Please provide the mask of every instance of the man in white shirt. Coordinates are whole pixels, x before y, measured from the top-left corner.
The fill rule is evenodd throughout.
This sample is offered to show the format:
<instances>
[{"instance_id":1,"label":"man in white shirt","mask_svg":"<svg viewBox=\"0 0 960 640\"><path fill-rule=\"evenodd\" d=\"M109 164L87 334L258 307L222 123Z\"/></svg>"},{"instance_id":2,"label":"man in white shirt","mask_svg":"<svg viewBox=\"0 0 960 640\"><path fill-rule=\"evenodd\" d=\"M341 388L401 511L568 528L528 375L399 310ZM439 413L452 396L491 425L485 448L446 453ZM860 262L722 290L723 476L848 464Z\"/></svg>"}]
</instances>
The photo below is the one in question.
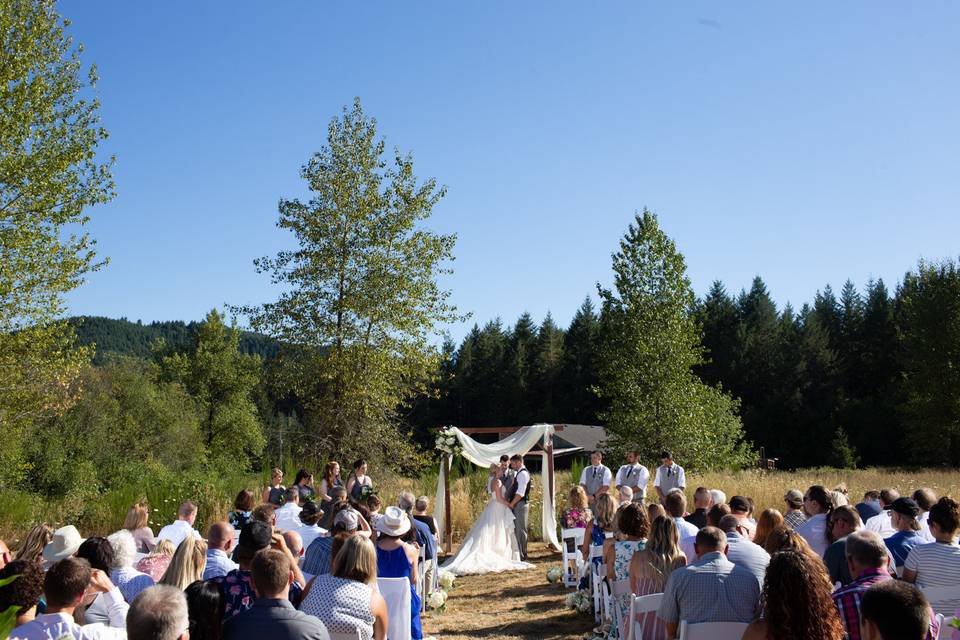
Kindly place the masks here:
<instances>
[{"instance_id":1,"label":"man in white shirt","mask_svg":"<svg viewBox=\"0 0 960 640\"><path fill-rule=\"evenodd\" d=\"M646 490L650 475L648 469L643 465L638 462L639 454L636 450L627 452L626 457L627 464L620 467L616 475L616 485L618 490L625 486L630 488L633 493L632 501L640 503L644 501Z\"/></svg>"},{"instance_id":2,"label":"man in white shirt","mask_svg":"<svg viewBox=\"0 0 960 640\"><path fill-rule=\"evenodd\" d=\"M38 616L32 621L18 627L8 636L12 640L49 640L54 638L58 640L122 640L128 638L124 629L129 608L118 588L114 586L104 572L92 569L86 560L70 557L53 565L44 577L44 592L47 608L45 614ZM74 610L92 596L98 596L106 600L110 626L99 623L81 626L75 623L73 616ZM89 588L90 594L85 596Z\"/></svg>"},{"instance_id":3,"label":"man in white shirt","mask_svg":"<svg viewBox=\"0 0 960 640\"><path fill-rule=\"evenodd\" d=\"M299 517L301 524L295 531L300 535L304 549L307 549L314 540L319 537L328 535L327 530L319 526L319 522L323 518L324 514L317 503L308 500L303 507Z\"/></svg>"},{"instance_id":4,"label":"man in white shirt","mask_svg":"<svg viewBox=\"0 0 960 640\"><path fill-rule=\"evenodd\" d=\"M202 539L201 534L193 527L197 514L197 505L190 501L186 501L179 506L178 511L178 519L171 524L162 528L157 536L156 541L169 540L175 547L179 547L180 543L189 535L193 535L196 539Z\"/></svg>"},{"instance_id":5,"label":"man in white shirt","mask_svg":"<svg viewBox=\"0 0 960 640\"><path fill-rule=\"evenodd\" d=\"M600 495L607 493L612 483L613 478L611 470L602 464L602 454L598 451L593 451L590 456L591 464L582 471L579 484L584 487L588 497L588 505L593 506Z\"/></svg>"},{"instance_id":6,"label":"man in white shirt","mask_svg":"<svg viewBox=\"0 0 960 640\"><path fill-rule=\"evenodd\" d=\"M665 504L665 497L671 490L676 489L685 490L685 474L683 469L674 462L672 455L670 451L664 450L661 454L661 465L657 470L654 482L654 487L656 490L661 504Z\"/></svg>"},{"instance_id":7,"label":"man in white shirt","mask_svg":"<svg viewBox=\"0 0 960 640\"><path fill-rule=\"evenodd\" d=\"M891 504L900 497L897 490L890 488L885 488L880 491L880 501L882 509L881 513L868 519L863 527L867 530L875 532L879 534L881 538L887 538L897 533L897 529L893 526L890 512Z\"/></svg>"},{"instance_id":8,"label":"man in white shirt","mask_svg":"<svg viewBox=\"0 0 960 640\"><path fill-rule=\"evenodd\" d=\"M284 530L291 530L299 528L301 523L299 516L302 509L299 503L299 491L294 485L285 490L284 495L284 503L275 512L276 524L276 528Z\"/></svg>"},{"instance_id":9,"label":"man in white shirt","mask_svg":"<svg viewBox=\"0 0 960 640\"><path fill-rule=\"evenodd\" d=\"M919 519L920 527L920 535L928 542L934 542L935 539L930 531L929 524L929 513L930 509L937 501L937 495L929 488L921 488L914 491L912 495L913 500L916 501L921 510L921 514Z\"/></svg>"},{"instance_id":10,"label":"man in white shirt","mask_svg":"<svg viewBox=\"0 0 960 640\"><path fill-rule=\"evenodd\" d=\"M667 494L664 503L664 507L668 516L672 518L678 530L679 537L681 539L697 535L699 528L684 519L686 508L686 498L682 491L678 489L674 489Z\"/></svg>"}]
</instances>

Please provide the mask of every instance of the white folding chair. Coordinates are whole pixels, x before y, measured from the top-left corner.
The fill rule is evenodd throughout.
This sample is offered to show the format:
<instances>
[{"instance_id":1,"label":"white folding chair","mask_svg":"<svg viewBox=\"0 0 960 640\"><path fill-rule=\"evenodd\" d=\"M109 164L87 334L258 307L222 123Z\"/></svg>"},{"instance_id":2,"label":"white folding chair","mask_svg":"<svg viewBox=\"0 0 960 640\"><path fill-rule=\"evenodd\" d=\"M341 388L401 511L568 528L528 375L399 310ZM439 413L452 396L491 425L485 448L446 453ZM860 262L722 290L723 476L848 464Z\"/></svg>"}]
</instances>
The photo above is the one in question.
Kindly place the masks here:
<instances>
[{"instance_id":1,"label":"white folding chair","mask_svg":"<svg viewBox=\"0 0 960 640\"><path fill-rule=\"evenodd\" d=\"M641 596L635 596L631 602L627 623L625 627L625 640L641 640L644 636L645 631L652 631L645 628L645 622L646 614L657 611L662 601L663 593L658 593Z\"/></svg>"},{"instance_id":2,"label":"white folding chair","mask_svg":"<svg viewBox=\"0 0 960 640\"><path fill-rule=\"evenodd\" d=\"M328 630L328 635L330 640L363 640L362 635L359 629L352 633L348 632L337 632Z\"/></svg>"},{"instance_id":3,"label":"white folding chair","mask_svg":"<svg viewBox=\"0 0 960 640\"><path fill-rule=\"evenodd\" d=\"M960 585L945 587L921 587L920 589L926 598L934 612L942 614L946 616L953 614L960 600Z\"/></svg>"},{"instance_id":4,"label":"white folding chair","mask_svg":"<svg viewBox=\"0 0 960 640\"><path fill-rule=\"evenodd\" d=\"M410 581L406 578L377 578L378 589L386 602L388 609L388 619L387 640L411 640L411 608Z\"/></svg>"},{"instance_id":5,"label":"white folding chair","mask_svg":"<svg viewBox=\"0 0 960 640\"><path fill-rule=\"evenodd\" d=\"M426 603L426 572L427 568L426 559L426 548L421 546L419 550L418 571L418 578L416 586L416 590L419 598L420 598L420 610L422 613L425 609Z\"/></svg>"},{"instance_id":6,"label":"white folding chair","mask_svg":"<svg viewBox=\"0 0 960 640\"><path fill-rule=\"evenodd\" d=\"M602 622L604 610L603 609L604 600L601 593L601 585L605 583L606 571L606 567L604 563L594 564L593 561L596 557L602 560L602 546L598 545L591 545L588 560L588 565L590 572L590 587L591 593L594 603L594 609L595 619L597 623Z\"/></svg>"},{"instance_id":7,"label":"white folding chair","mask_svg":"<svg viewBox=\"0 0 960 640\"><path fill-rule=\"evenodd\" d=\"M951 623L957 618L953 616L943 616L938 614L936 617L938 618L938 634L936 640L949 640L952 630Z\"/></svg>"},{"instance_id":8,"label":"white folding chair","mask_svg":"<svg viewBox=\"0 0 960 640\"><path fill-rule=\"evenodd\" d=\"M743 635L749 623L729 622L721 622L689 623L685 621L680 621L678 640L741 640Z\"/></svg>"},{"instance_id":9,"label":"white folding chair","mask_svg":"<svg viewBox=\"0 0 960 640\"><path fill-rule=\"evenodd\" d=\"M632 595L630 588L630 583L629 579L615 580L610 587L610 597L611 605L609 610L611 611L611 628L616 627L618 638L624 638L624 621L630 610L624 610L621 603L621 596ZM631 596L631 603L633 599Z\"/></svg>"},{"instance_id":10,"label":"white folding chair","mask_svg":"<svg viewBox=\"0 0 960 640\"><path fill-rule=\"evenodd\" d=\"M585 529L581 528L573 528L569 529L562 529L561 534L561 542L562 560L564 576L563 581L565 587L575 587L579 584L582 574L582 556L580 551L583 541ZM569 548L572 544L572 550Z\"/></svg>"}]
</instances>

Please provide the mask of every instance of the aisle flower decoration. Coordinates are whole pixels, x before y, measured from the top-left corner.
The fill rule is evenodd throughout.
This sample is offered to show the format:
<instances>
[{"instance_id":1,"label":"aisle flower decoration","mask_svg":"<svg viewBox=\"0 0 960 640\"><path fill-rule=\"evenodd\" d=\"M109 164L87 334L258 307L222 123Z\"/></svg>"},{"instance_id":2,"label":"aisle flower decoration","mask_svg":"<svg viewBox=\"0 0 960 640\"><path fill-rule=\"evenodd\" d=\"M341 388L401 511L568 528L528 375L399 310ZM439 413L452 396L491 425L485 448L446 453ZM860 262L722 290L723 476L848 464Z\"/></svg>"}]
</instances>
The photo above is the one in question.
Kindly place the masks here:
<instances>
[{"instance_id":1,"label":"aisle flower decoration","mask_svg":"<svg viewBox=\"0 0 960 640\"><path fill-rule=\"evenodd\" d=\"M563 576L563 572L561 568L555 566L549 568L546 573L546 578L549 584L553 584L559 582Z\"/></svg>"},{"instance_id":2,"label":"aisle flower decoration","mask_svg":"<svg viewBox=\"0 0 960 640\"><path fill-rule=\"evenodd\" d=\"M452 588L455 581L455 575L451 571L447 570L441 570L438 576L438 583L443 591L448 591Z\"/></svg>"},{"instance_id":3,"label":"aisle flower decoration","mask_svg":"<svg viewBox=\"0 0 960 640\"><path fill-rule=\"evenodd\" d=\"M574 609L581 613L586 614L592 613L593 607L593 603L592 598L588 590L583 589L570 593L566 597L566 606L569 608Z\"/></svg>"},{"instance_id":4,"label":"aisle flower decoration","mask_svg":"<svg viewBox=\"0 0 960 640\"><path fill-rule=\"evenodd\" d=\"M461 453L462 448L459 444L457 437L450 431L450 427L445 427L440 431L436 437L435 447L437 451L445 455L457 455Z\"/></svg>"},{"instance_id":5,"label":"aisle flower decoration","mask_svg":"<svg viewBox=\"0 0 960 640\"><path fill-rule=\"evenodd\" d=\"M436 590L431 593L428 598L427 603L431 609L442 613L444 611L446 602L448 597L446 592L442 590Z\"/></svg>"}]
</instances>

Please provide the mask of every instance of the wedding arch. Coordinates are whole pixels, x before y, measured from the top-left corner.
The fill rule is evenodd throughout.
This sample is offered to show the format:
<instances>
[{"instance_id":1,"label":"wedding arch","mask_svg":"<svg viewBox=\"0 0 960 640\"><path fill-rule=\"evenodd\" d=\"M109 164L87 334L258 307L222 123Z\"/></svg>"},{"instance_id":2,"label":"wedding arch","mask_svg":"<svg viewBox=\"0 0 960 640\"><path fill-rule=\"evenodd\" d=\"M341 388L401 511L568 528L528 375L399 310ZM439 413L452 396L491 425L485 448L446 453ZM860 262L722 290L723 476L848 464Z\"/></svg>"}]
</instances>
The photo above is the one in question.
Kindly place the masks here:
<instances>
[{"instance_id":1,"label":"wedding arch","mask_svg":"<svg viewBox=\"0 0 960 640\"><path fill-rule=\"evenodd\" d=\"M465 428L449 427L442 430L442 436L453 436L458 446L458 453L471 463L486 468L499 462L501 455L528 454L538 443L542 445L541 485L543 489L542 512L542 540L559 552L561 548L557 536L557 525L556 521L553 434L563 426L548 424L537 424L529 426L508 428L495 427L483 428ZM452 547L452 520L446 516L451 510L449 487L449 473L454 455L447 453L441 459L434 513L439 529L444 535L444 548L449 553ZM488 444L480 443L470 437L470 433L510 433L498 442Z\"/></svg>"}]
</instances>

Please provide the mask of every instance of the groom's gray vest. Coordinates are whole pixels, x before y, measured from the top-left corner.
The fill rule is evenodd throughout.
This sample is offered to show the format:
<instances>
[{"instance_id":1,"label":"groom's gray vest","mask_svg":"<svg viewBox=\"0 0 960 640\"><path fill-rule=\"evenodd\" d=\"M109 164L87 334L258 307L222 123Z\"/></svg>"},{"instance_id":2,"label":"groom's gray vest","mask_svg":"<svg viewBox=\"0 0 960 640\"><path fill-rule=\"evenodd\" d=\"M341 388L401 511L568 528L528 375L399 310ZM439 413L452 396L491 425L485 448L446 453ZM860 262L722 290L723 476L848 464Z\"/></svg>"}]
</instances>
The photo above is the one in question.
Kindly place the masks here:
<instances>
[{"instance_id":1,"label":"groom's gray vest","mask_svg":"<svg viewBox=\"0 0 960 640\"><path fill-rule=\"evenodd\" d=\"M527 501L532 484L529 472L525 467L521 467L516 473L512 483L508 488L506 494L506 500L511 503L517 494L518 482L521 473L527 473L527 485L521 501L517 503L520 504Z\"/></svg>"}]
</instances>

